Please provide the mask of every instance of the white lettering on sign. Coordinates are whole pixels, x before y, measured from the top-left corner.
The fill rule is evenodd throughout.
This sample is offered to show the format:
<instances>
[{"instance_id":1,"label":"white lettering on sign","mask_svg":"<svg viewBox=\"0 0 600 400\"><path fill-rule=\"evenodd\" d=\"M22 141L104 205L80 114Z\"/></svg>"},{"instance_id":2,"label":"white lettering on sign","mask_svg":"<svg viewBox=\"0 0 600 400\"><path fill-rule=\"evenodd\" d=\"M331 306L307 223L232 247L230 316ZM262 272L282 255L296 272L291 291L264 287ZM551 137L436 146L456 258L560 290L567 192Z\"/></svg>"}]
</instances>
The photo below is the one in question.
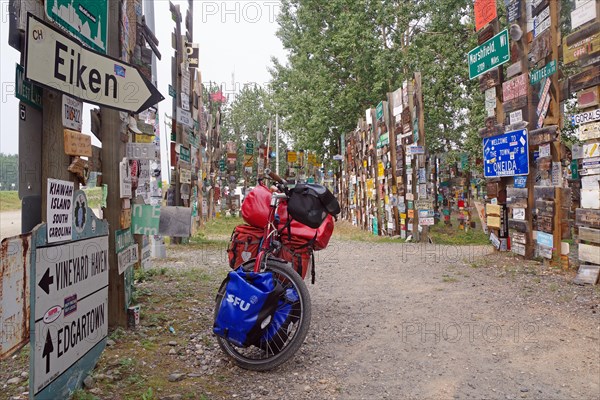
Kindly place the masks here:
<instances>
[{"instance_id":1,"label":"white lettering on sign","mask_svg":"<svg viewBox=\"0 0 600 400\"><path fill-rule=\"evenodd\" d=\"M131 160L153 160L159 158L159 147L154 143L127 143L126 148L126 157Z\"/></svg>"},{"instance_id":2,"label":"white lettering on sign","mask_svg":"<svg viewBox=\"0 0 600 400\"><path fill-rule=\"evenodd\" d=\"M48 243L53 243L72 239L72 225L73 203L73 194L74 186L73 182L52 179L48 179L47 184L47 211L46 215L47 221L47 233Z\"/></svg>"}]
</instances>

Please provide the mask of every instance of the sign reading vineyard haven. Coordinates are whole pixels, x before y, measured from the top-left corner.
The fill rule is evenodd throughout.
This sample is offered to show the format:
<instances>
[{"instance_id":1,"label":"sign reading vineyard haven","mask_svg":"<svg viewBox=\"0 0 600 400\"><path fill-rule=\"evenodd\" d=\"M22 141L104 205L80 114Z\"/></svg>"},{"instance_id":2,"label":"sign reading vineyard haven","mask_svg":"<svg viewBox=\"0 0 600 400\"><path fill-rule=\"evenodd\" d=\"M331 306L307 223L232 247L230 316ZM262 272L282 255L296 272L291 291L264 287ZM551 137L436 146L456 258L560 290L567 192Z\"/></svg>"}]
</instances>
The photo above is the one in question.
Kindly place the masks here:
<instances>
[{"instance_id":1,"label":"sign reading vineyard haven","mask_svg":"<svg viewBox=\"0 0 600 400\"><path fill-rule=\"evenodd\" d=\"M90 103L138 113L159 102L164 99L154 86L133 66L83 47L82 43L66 36L62 32L32 15L28 13L27 29L25 74L27 79Z\"/></svg>"}]
</instances>

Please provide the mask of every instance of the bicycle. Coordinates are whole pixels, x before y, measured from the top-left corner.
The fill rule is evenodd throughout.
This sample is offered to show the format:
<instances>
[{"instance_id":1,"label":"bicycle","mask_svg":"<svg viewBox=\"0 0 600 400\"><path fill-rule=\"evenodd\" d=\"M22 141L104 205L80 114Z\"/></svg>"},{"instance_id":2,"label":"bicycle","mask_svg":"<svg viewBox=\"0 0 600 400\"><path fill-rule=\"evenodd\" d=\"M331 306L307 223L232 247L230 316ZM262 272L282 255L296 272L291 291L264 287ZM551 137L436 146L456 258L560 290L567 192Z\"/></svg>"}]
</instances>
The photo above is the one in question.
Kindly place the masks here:
<instances>
[{"instance_id":1,"label":"bicycle","mask_svg":"<svg viewBox=\"0 0 600 400\"><path fill-rule=\"evenodd\" d=\"M277 191L271 193L270 209L267 223L264 227L263 239L255 259L249 260L237 267L249 272L270 272L283 289L279 297L276 311L270 324L265 328L259 341L247 347L237 345L218 335L217 341L221 349L241 368L257 371L265 371L270 370L288 361L299 349L307 336L310 325L312 309L310 295L304 280L287 262L277 257L281 246L281 231L278 227L280 221L277 212L280 202L290 198L291 193L286 186L287 182L277 175L267 169L265 173L271 179L276 182ZM215 318L224 299L227 282L227 278L221 285L216 296ZM259 185L263 185L263 179L259 178Z\"/></svg>"}]
</instances>

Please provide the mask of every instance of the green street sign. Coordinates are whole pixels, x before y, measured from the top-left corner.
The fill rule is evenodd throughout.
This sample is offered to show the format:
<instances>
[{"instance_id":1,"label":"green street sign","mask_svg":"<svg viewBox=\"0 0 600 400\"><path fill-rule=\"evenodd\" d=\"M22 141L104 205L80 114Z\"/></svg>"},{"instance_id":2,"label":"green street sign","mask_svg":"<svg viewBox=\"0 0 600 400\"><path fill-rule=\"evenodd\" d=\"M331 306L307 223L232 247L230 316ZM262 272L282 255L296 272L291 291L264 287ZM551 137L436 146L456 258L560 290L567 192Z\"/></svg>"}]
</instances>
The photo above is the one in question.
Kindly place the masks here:
<instances>
[{"instance_id":1,"label":"green street sign","mask_svg":"<svg viewBox=\"0 0 600 400\"><path fill-rule=\"evenodd\" d=\"M219 162L219 170L221 171L225 171L225 160L221 159Z\"/></svg>"},{"instance_id":2,"label":"green street sign","mask_svg":"<svg viewBox=\"0 0 600 400\"><path fill-rule=\"evenodd\" d=\"M16 86L15 96L20 100L37 109L42 109L42 90L41 88L25 78L24 71L24 67L16 63L16 76L15 80Z\"/></svg>"},{"instance_id":3,"label":"green street sign","mask_svg":"<svg viewBox=\"0 0 600 400\"><path fill-rule=\"evenodd\" d=\"M468 52L469 78L471 79L475 78L492 69L509 61L510 59L509 39L508 30L505 29L481 45Z\"/></svg>"},{"instance_id":4,"label":"green street sign","mask_svg":"<svg viewBox=\"0 0 600 400\"><path fill-rule=\"evenodd\" d=\"M191 152L189 148L184 146L181 146L180 149L179 159L184 162L189 163L190 163L191 159Z\"/></svg>"},{"instance_id":5,"label":"green street sign","mask_svg":"<svg viewBox=\"0 0 600 400\"><path fill-rule=\"evenodd\" d=\"M49 18L65 29L72 35L94 50L105 54L107 47L108 5L108 0L46 0L46 13ZM119 21L111 21L111 23L116 23Z\"/></svg>"},{"instance_id":6,"label":"green street sign","mask_svg":"<svg viewBox=\"0 0 600 400\"><path fill-rule=\"evenodd\" d=\"M383 101L381 101L376 107L376 116L377 120L382 120L383 118Z\"/></svg>"},{"instance_id":7,"label":"green street sign","mask_svg":"<svg viewBox=\"0 0 600 400\"><path fill-rule=\"evenodd\" d=\"M529 75L530 75L530 84L533 85L541 80L550 76L557 72L557 64L556 60L552 60L542 68L536 70L532 70Z\"/></svg>"},{"instance_id":8,"label":"green street sign","mask_svg":"<svg viewBox=\"0 0 600 400\"><path fill-rule=\"evenodd\" d=\"M168 91L170 96L174 98L176 97L176 91L173 86L169 84L168 87Z\"/></svg>"},{"instance_id":9,"label":"green street sign","mask_svg":"<svg viewBox=\"0 0 600 400\"><path fill-rule=\"evenodd\" d=\"M246 142L245 153L247 155L253 155L254 153L254 143L250 141L248 141Z\"/></svg>"}]
</instances>

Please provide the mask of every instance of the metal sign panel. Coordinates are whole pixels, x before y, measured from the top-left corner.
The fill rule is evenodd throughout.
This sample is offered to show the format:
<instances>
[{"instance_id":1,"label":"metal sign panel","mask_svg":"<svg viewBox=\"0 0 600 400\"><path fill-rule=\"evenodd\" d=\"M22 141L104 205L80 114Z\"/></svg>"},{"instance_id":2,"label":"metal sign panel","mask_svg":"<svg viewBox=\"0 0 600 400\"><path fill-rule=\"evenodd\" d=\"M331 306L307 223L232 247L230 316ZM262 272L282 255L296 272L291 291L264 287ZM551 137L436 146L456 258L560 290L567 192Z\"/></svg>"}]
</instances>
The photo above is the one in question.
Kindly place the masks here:
<instances>
[{"instance_id":1,"label":"metal sign panel","mask_svg":"<svg viewBox=\"0 0 600 400\"><path fill-rule=\"evenodd\" d=\"M108 0L46 0L46 13L49 18L57 23L88 46L99 52L106 53L107 41L108 11Z\"/></svg>"},{"instance_id":2,"label":"metal sign panel","mask_svg":"<svg viewBox=\"0 0 600 400\"><path fill-rule=\"evenodd\" d=\"M556 60L552 60L547 64L543 67L539 69L533 70L529 73L530 79L530 84L533 85L541 80L550 76L557 72L557 64Z\"/></svg>"},{"instance_id":3,"label":"metal sign panel","mask_svg":"<svg viewBox=\"0 0 600 400\"><path fill-rule=\"evenodd\" d=\"M486 178L509 176L527 175L529 172L529 162L528 139L527 130L523 130L515 131L492 137L483 140L484 170L484 174Z\"/></svg>"},{"instance_id":4,"label":"metal sign panel","mask_svg":"<svg viewBox=\"0 0 600 400\"><path fill-rule=\"evenodd\" d=\"M483 44L475 48L468 53L469 77L471 79L475 78L492 69L509 61L510 57L509 37L507 28Z\"/></svg>"},{"instance_id":5,"label":"metal sign panel","mask_svg":"<svg viewBox=\"0 0 600 400\"><path fill-rule=\"evenodd\" d=\"M30 14L28 16L26 58L26 78L53 89L77 98L83 101L124 111L140 112L165 99L158 91L134 66L83 47L82 43L66 36L55 28Z\"/></svg>"},{"instance_id":6,"label":"metal sign panel","mask_svg":"<svg viewBox=\"0 0 600 400\"><path fill-rule=\"evenodd\" d=\"M162 207L160 210L159 233L160 235L176 237L189 237L191 234L191 223L192 219L191 214L191 208L187 207Z\"/></svg>"},{"instance_id":7,"label":"metal sign panel","mask_svg":"<svg viewBox=\"0 0 600 400\"><path fill-rule=\"evenodd\" d=\"M73 391L82 385L83 380L95 365L104 347L108 329L108 223L97 218L88 206L84 191L75 191L74 198L85 207L74 214L73 223L74 241L54 245L47 242L47 224L40 224L32 233L32 272L30 280L31 294L31 354L30 359L32 375L30 379L30 394L35 399L68 398Z\"/></svg>"},{"instance_id":8,"label":"metal sign panel","mask_svg":"<svg viewBox=\"0 0 600 400\"><path fill-rule=\"evenodd\" d=\"M24 69L20 64L16 64L15 91L15 97L29 105L36 108L40 110L42 109L42 89L25 78Z\"/></svg>"},{"instance_id":9,"label":"metal sign panel","mask_svg":"<svg viewBox=\"0 0 600 400\"><path fill-rule=\"evenodd\" d=\"M503 94L503 101L506 102L512 100L516 98L522 97L527 95L527 74L522 74L502 84Z\"/></svg>"},{"instance_id":10,"label":"metal sign panel","mask_svg":"<svg viewBox=\"0 0 600 400\"><path fill-rule=\"evenodd\" d=\"M475 23L476 27L476 31L478 31L491 22L497 17L497 9L495 0L475 0L474 5Z\"/></svg>"},{"instance_id":11,"label":"metal sign panel","mask_svg":"<svg viewBox=\"0 0 600 400\"><path fill-rule=\"evenodd\" d=\"M574 115L572 117L572 121L573 125L578 125L596 121L600 120L600 109L597 109L593 110Z\"/></svg>"},{"instance_id":12,"label":"metal sign panel","mask_svg":"<svg viewBox=\"0 0 600 400\"><path fill-rule=\"evenodd\" d=\"M133 234L154 235L159 235L159 227L161 208L159 205L133 204L132 207L132 212L131 229Z\"/></svg>"},{"instance_id":13,"label":"metal sign panel","mask_svg":"<svg viewBox=\"0 0 600 400\"><path fill-rule=\"evenodd\" d=\"M159 147L154 143L126 143L126 158L133 160L154 160L159 158Z\"/></svg>"},{"instance_id":14,"label":"metal sign panel","mask_svg":"<svg viewBox=\"0 0 600 400\"><path fill-rule=\"evenodd\" d=\"M62 99L62 122L64 127L80 132L81 132L82 128L82 119L83 103L67 95L63 94Z\"/></svg>"},{"instance_id":15,"label":"metal sign panel","mask_svg":"<svg viewBox=\"0 0 600 400\"><path fill-rule=\"evenodd\" d=\"M597 1L589 1L581 5L571 12L571 27L573 30L582 25L586 23L595 19L597 14Z\"/></svg>"},{"instance_id":16,"label":"metal sign panel","mask_svg":"<svg viewBox=\"0 0 600 400\"><path fill-rule=\"evenodd\" d=\"M9 357L16 351L29 342L30 296L30 278L31 256L30 252L31 244L31 233L4 239L1 244L0 265L0 291L2 300L0 304L0 361Z\"/></svg>"}]
</instances>

